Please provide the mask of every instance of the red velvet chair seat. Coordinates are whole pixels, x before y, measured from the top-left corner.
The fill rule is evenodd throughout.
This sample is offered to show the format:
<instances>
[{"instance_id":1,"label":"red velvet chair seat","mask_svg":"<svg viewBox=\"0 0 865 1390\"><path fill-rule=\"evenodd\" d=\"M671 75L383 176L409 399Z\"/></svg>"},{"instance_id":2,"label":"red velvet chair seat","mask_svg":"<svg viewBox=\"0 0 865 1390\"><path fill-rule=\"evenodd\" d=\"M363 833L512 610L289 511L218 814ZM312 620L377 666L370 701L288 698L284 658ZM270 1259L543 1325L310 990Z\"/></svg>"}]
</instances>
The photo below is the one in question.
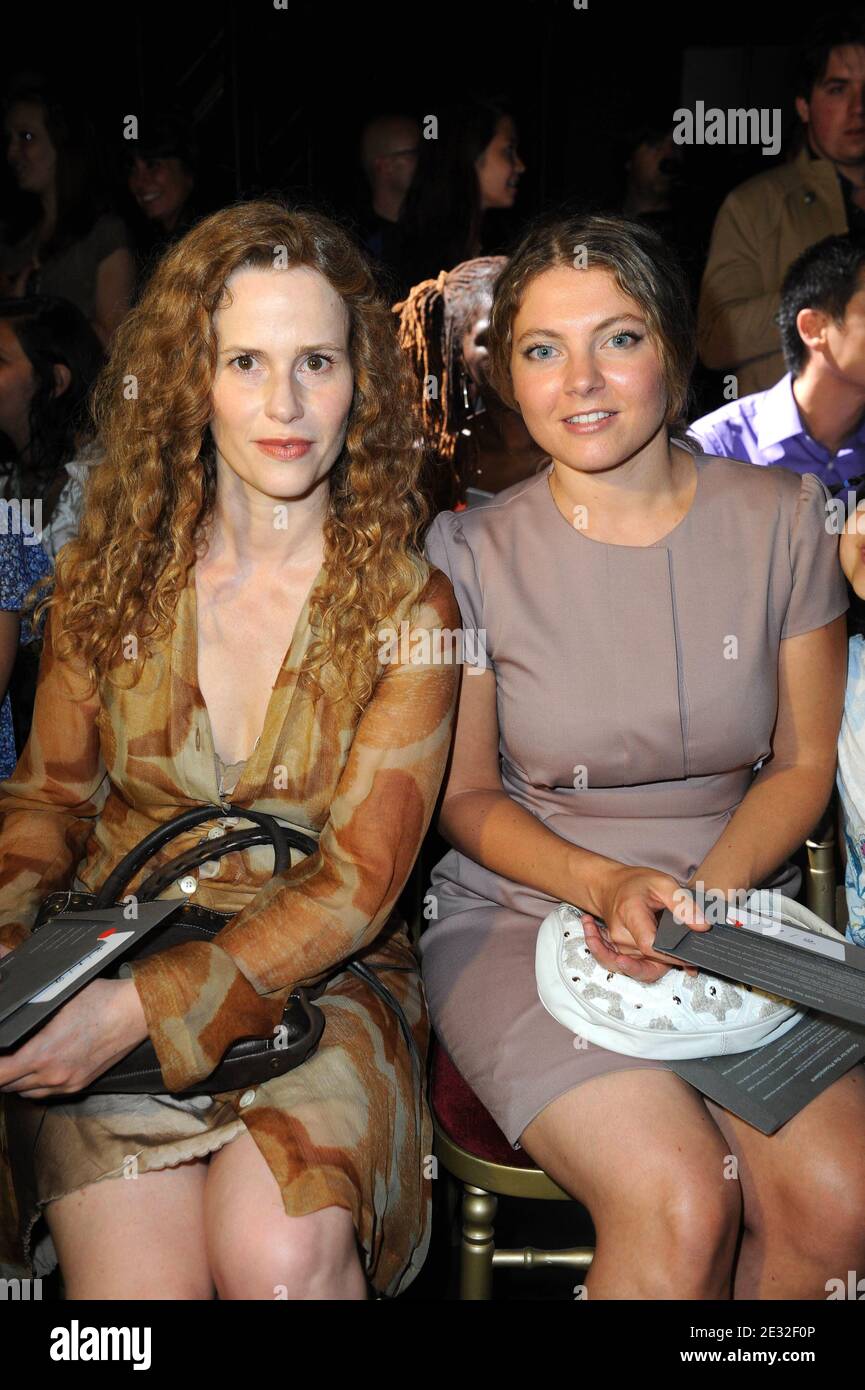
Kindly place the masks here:
<instances>
[{"instance_id":1,"label":"red velvet chair seat","mask_svg":"<svg viewBox=\"0 0 865 1390\"><path fill-rule=\"evenodd\" d=\"M430 1099L433 1112L440 1127L454 1143L477 1158L513 1167L536 1168L535 1164L522 1149L514 1149L486 1109L463 1078L444 1049L433 1035L430 1045Z\"/></svg>"}]
</instances>

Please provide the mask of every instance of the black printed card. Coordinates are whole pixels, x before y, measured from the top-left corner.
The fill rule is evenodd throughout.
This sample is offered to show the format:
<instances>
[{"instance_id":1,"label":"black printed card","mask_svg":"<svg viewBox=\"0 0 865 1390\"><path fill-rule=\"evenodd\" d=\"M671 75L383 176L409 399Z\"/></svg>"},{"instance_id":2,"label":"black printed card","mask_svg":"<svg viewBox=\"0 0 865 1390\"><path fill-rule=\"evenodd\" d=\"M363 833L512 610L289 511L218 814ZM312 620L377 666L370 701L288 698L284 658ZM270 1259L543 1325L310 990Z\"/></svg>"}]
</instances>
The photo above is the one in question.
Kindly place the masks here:
<instances>
[{"instance_id":1,"label":"black printed card","mask_svg":"<svg viewBox=\"0 0 865 1390\"><path fill-rule=\"evenodd\" d=\"M140 939L162 923L183 905L184 899L137 904L135 919L127 919L123 906L99 910L63 913L47 922L11 952L0 959L0 1049L15 1046L50 1017L68 999L90 981L129 952Z\"/></svg>"}]
</instances>

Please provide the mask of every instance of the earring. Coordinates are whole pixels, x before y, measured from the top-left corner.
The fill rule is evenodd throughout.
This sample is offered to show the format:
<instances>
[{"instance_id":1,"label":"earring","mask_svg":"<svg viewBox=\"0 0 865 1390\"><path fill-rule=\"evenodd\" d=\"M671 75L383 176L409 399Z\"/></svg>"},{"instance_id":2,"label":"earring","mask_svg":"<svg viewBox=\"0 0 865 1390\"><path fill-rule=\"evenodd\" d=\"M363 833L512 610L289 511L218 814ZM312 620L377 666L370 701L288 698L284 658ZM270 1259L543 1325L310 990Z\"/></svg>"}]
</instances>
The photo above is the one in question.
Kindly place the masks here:
<instances>
[{"instance_id":1,"label":"earring","mask_svg":"<svg viewBox=\"0 0 865 1390\"><path fill-rule=\"evenodd\" d=\"M464 406L467 413L471 410L471 406L468 394L468 389L467 380L465 372L461 371L461 377L462 395Z\"/></svg>"}]
</instances>

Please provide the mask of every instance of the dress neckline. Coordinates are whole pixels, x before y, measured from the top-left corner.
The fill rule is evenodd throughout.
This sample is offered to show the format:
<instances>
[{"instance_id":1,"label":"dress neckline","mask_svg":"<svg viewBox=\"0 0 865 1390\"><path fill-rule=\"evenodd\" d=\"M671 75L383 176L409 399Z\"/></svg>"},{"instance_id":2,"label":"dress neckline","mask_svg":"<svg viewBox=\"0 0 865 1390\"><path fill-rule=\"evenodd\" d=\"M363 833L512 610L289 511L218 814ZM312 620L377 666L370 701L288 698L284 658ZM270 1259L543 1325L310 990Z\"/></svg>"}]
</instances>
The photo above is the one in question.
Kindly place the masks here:
<instances>
[{"instance_id":1,"label":"dress neckline","mask_svg":"<svg viewBox=\"0 0 865 1390\"><path fill-rule=\"evenodd\" d=\"M273 713L281 675L293 662L298 645L305 637L308 627L309 612L313 595L327 569L323 562L314 578L298 615L290 641L274 680L265 711L262 728L249 755L232 763L225 763L217 752L210 715L198 680L198 595L194 565L190 568L188 581L190 590L191 634L191 679L203 716L204 727L214 761L214 775L219 769L226 770L242 764L241 771L232 793L233 798L237 797L238 789L250 774L253 766L263 747Z\"/></svg>"},{"instance_id":2,"label":"dress neckline","mask_svg":"<svg viewBox=\"0 0 865 1390\"><path fill-rule=\"evenodd\" d=\"M696 509L702 488L702 455L692 454L696 471L696 484L689 508L674 526L663 535L647 545L631 545L608 541L604 541L588 536L578 527L571 524L560 510L552 493L551 482L555 464L551 462L543 478L543 490L546 500L564 526L579 536L582 542L607 549L626 551L641 551L665 546L672 537L684 527Z\"/></svg>"}]
</instances>

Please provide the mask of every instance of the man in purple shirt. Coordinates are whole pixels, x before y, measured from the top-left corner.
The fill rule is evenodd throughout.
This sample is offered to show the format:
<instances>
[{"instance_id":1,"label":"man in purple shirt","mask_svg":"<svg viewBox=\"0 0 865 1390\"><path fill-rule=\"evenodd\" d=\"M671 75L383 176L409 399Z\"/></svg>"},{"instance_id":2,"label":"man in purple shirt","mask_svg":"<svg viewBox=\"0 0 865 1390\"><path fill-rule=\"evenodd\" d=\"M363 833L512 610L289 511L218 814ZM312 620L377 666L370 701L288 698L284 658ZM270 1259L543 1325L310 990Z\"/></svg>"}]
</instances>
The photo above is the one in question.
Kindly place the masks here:
<instances>
[{"instance_id":1,"label":"man in purple shirt","mask_svg":"<svg viewBox=\"0 0 865 1390\"><path fill-rule=\"evenodd\" d=\"M799 473L814 472L831 489L842 487L865 471L865 236L829 236L808 249L793 262L784 279L778 316L787 374L770 389L737 399L696 421L689 430L706 453L764 465L780 465Z\"/></svg>"}]
</instances>

